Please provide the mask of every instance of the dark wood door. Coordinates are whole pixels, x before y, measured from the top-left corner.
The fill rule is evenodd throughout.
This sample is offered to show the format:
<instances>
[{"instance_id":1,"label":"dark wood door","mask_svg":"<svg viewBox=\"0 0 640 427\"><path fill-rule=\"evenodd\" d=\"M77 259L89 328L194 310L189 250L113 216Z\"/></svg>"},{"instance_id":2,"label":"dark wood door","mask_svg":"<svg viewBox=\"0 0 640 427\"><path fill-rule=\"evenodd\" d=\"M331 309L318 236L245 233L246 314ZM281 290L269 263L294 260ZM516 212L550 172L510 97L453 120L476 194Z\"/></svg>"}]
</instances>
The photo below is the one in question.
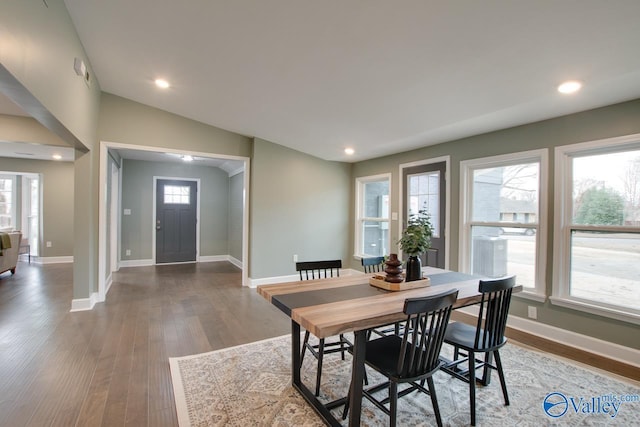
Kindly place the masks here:
<instances>
[{"instance_id":1,"label":"dark wood door","mask_svg":"<svg viewBox=\"0 0 640 427\"><path fill-rule=\"evenodd\" d=\"M446 205L446 162L435 163L411 167L403 169L403 192L404 196L403 207L403 227L406 226L410 213L415 213L424 208L429 212L434 231L431 241L431 248L422 258L422 265L441 268L445 267L445 237Z\"/></svg>"},{"instance_id":2,"label":"dark wood door","mask_svg":"<svg viewBox=\"0 0 640 427\"><path fill-rule=\"evenodd\" d=\"M171 180L164 180L158 179L156 189L156 263L164 263L187 262L196 260L196 229L197 207L197 183L193 181Z\"/></svg>"}]
</instances>

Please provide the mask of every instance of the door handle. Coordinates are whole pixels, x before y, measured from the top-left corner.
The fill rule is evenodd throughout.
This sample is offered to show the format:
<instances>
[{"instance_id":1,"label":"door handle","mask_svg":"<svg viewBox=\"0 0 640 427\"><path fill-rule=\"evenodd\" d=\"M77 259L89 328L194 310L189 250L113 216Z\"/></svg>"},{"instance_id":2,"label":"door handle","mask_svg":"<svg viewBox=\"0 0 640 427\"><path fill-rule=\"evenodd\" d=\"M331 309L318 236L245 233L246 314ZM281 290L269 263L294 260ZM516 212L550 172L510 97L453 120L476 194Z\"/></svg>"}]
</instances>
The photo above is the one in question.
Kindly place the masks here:
<instances>
[{"instance_id":1,"label":"door handle","mask_svg":"<svg viewBox=\"0 0 640 427\"><path fill-rule=\"evenodd\" d=\"M161 230L161 226L159 225L157 225L156 228L157 231Z\"/></svg>"}]
</instances>

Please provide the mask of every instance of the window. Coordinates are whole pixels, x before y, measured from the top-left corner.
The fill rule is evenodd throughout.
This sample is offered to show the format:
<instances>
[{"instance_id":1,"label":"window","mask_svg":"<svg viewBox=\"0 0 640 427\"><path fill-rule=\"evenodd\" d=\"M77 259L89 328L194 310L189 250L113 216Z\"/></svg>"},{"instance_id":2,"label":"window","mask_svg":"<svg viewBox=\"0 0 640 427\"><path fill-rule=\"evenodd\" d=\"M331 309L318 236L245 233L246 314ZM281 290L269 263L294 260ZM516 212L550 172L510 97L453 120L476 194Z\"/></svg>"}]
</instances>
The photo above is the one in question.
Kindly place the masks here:
<instances>
[{"instance_id":1,"label":"window","mask_svg":"<svg viewBox=\"0 0 640 427\"><path fill-rule=\"evenodd\" d=\"M355 256L362 257L383 256L389 254L389 204L390 174L380 175L356 179L356 211Z\"/></svg>"},{"instance_id":2,"label":"window","mask_svg":"<svg viewBox=\"0 0 640 427\"><path fill-rule=\"evenodd\" d=\"M640 323L640 213L640 134L631 136L556 147L556 211L555 220L556 238L553 295L551 299L553 303L611 317Z\"/></svg>"},{"instance_id":3,"label":"window","mask_svg":"<svg viewBox=\"0 0 640 427\"><path fill-rule=\"evenodd\" d=\"M408 185L409 208L407 214L407 221L411 215L417 215L420 210L425 210L429 213L433 228L433 238L440 238L440 171L436 170L423 173L407 175Z\"/></svg>"},{"instance_id":4,"label":"window","mask_svg":"<svg viewBox=\"0 0 640 427\"><path fill-rule=\"evenodd\" d=\"M547 150L537 150L526 152L472 160L461 162L461 180L463 187L461 204L463 215L461 226L460 266L464 272L495 278L507 275L516 275L517 283L524 288L523 296L543 301L545 297L545 273L546 239L543 231L546 227L546 201L544 197L547 180Z\"/></svg>"},{"instance_id":5,"label":"window","mask_svg":"<svg viewBox=\"0 0 640 427\"><path fill-rule=\"evenodd\" d=\"M186 186L164 185L164 204L190 204L190 187Z\"/></svg>"},{"instance_id":6,"label":"window","mask_svg":"<svg viewBox=\"0 0 640 427\"><path fill-rule=\"evenodd\" d=\"M40 209L40 175L22 174L22 209L21 228L23 235L22 237L28 240L30 247L31 254L35 255L39 254L39 249Z\"/></svg>"},{"instance_id":7,"label":"window","mask_svg":"<svg viewBox=\"0 0 640 427\"><path fill-rule=\"evenodd\" d=\"M15 203L15 176L5 175L0 175L0 229L14 229L16 226L16 221L15 214L16 216Z\"/></svg>"}]
</instances>

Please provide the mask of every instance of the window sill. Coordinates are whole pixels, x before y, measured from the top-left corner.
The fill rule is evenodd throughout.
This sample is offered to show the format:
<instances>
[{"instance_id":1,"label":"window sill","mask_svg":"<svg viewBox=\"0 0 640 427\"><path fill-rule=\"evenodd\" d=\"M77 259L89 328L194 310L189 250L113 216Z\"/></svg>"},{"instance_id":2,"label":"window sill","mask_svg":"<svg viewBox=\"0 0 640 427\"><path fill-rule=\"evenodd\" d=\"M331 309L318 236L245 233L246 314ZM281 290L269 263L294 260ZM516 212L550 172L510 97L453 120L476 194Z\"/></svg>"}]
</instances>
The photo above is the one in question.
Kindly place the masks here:
<instances>
[{"instance_id":1,"label":"window sill","mask_svg":"<svg viewBox=\"0 0 640 427\"><path fill-rule=\"evenodd\" d=\"M548 298L552 304L600 316L640 325L640 314L627 311L622 308L615 309L598 305L594 303L575 299L568 297L558 297L552 296Z\"/></svg>"},{"instance_id":2,"label":"window sill","mask_svg":"<svg viewBox=\"0 0 640 427\"><path fill-rule=\"evenodd\" d=\"M518 297L523 299L532 300L538 302L543 303L546 301L547 297L546 295L537 293L534 291L526 290L526 289L521 292L514 293L513 295L514 297Z\"/></svg>"}]
</instances>

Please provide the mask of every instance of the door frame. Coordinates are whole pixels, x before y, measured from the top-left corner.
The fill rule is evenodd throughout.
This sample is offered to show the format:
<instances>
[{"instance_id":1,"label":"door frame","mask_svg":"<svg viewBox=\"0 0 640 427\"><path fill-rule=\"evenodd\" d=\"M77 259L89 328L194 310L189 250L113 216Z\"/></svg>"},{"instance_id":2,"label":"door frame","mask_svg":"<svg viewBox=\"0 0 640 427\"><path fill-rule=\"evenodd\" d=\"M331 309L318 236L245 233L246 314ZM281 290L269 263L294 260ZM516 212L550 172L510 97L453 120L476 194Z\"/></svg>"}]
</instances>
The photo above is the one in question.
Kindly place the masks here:
<instances>
[{"instance_id":1,"label":"door frame","mask_svg":"<svg viewBox=\"0 0 640 427\"><path fill-rule=\"evenodd\" d=\"M153 194L152 201L153 205L152 214L152 255L153 265L158 265L156 257L156 229L157 211L157 184L158 180L174 180L181 181L196 182L196 255L195 262L200 262L200 212L201 206L200 197L201 191L200 178L194 178L173 177L163 176L153 176ZM188 261L184 262L162 263L162 265L181 264L193 263L195 261Z\"/></svg>"},{"instance_id":2,"label":"door frame","mask_svg":"<svg viewBox=\"0 0 640 427\"><path fill-rule=\"evenodd\" d=\"M450 236L451 216L450 212L451 194L451 174L450 170L451 162L449 155L400 164L399 167L398 190L398 236L401 236L403 229L403 220L402 216L404 200L403 183L404 170L408 168L436 163L445 163L445 227L444 231L445 243L445 269L450 269L450 254L451 240ZM402 251L398 247L399 256L402 257Z\"/></svg>"},{"instance_id":3,"label":"door frame","mask_svg":"<svg viewBox=\"0 0 640 427\"><path fill-rule=\"evenodd\" d=\"M107 281L105 277L106 267L106 255L108 248L107 228L106 221L107 217L106 206L106 187L108 171L108 150L112 148L116 149L120 148L161 153L188 154L193 156L244 161L243 204L243 221L242 276L242 287L249 287L248 275L250 262L249 255L249 236L250 166L250 157L227 155L208 152L200 152L157 147L153 146L145 146L105 141L100 141L99 153L98 218L98 290L97 295L93 294L91 298L96 302L102 302L106 301ZM121 197L122 178L120 180L119 196ZM118 240L119 247L121 239Z\"/></svg>"}]
</instances>

